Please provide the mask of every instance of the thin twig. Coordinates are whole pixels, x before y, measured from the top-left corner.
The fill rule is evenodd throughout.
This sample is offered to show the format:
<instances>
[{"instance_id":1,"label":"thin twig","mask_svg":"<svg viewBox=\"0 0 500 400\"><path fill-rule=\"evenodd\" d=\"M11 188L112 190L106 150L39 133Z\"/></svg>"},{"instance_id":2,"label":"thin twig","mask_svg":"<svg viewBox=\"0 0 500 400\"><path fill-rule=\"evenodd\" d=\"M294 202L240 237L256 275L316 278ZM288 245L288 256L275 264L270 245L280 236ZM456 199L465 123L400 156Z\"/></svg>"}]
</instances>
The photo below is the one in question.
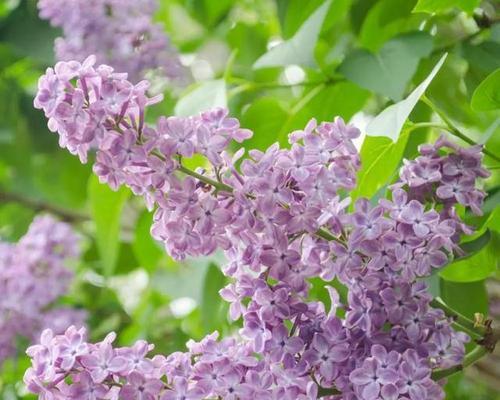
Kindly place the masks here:
<instances>
[{"instance_id":1,"label":"thin twig","mask_svg":"<svg viewBox=\"0 0 500 400\"><path fill-rule=\"evenodd\" d=\"M26 197L18 193L6 192L0 191L0 203L7 203L11 202L20 204L37 212L44 211L48 212L60 217L63 220L69 222L77 222L90 219L87 215L66 209L47 202Z\"/></svg>"},{"instance_id":2,"label":"thin twig","mask_svg":"<svg viewBox=\"0 0 500 400\"><path fill-rule=\"evenodd\" d=\"M448 117L429 99L425 95L421 97L421 100L433 110L442 120L447 126L447 130L453 135L461 139L467 143L473 145L479 145L476 142L460 131ZM482 152L493 159L500 162L500 157L491 152L483 145Z\"/></svg>"},{"instance_id":3,"label":"thin twig","mask_svg":"<svg viewBox=\"0 0 500 400\"><path fill-rule=\"evenodd\" d=\"M193 177L203 182L216 188L217 190L232 193L234 189L232 187L221 182L218 182L212 179L198 173L187 168L182 165L180 165L177 170L185 174Z\"/></svg>"},{"instance_id":4,"label":"thin twig","mask_svg":"<svg viewBox=\"0 0 500 400\"><path fill-rule=\"evenodd\" d=\"M452 318L459 328L465 328L466 331L480 337L480 339L476 339L477 346L471 352L467 353L463 360L460 364L444 369L437 369L432 372L432 378L436 381L452 375L463 370L494 350L495 346L500 339L500 332L491 327L491 320L487 320L483 323L479 324L464 316L444 303L440 298L436 298L431 301L431 306L443 310L448 317Z\"/></svg>"}]
</instances>

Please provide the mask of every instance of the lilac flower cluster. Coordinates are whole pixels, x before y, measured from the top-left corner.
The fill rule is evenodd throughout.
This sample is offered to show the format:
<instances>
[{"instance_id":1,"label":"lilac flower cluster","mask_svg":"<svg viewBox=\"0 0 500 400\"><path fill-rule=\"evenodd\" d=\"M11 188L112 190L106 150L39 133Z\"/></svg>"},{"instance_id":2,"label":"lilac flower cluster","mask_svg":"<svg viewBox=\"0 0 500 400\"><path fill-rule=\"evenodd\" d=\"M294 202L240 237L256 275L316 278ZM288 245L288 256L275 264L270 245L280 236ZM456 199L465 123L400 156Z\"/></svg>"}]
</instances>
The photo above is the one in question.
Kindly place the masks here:
<instances>
[{"instance_id":1,"label":"lilac flower cluster","mask_svg":"<svg viewBox=\"0 0 500 400\"><path fill-rule=\"evenodd\" d=\"M399 181L389 188L390 198L373 205L367 199L358 199L350 212L348 192L353 189L360 160L352 141L360 132L340 119L319 124L312 120L304 129L290 133L290 150L272 144L265 152L252 149L244 160L242 148L231 157L227 149L232 140L240 142L251 135L221 108L187 118L160 118L155 128L143 124L146 107L156 100L145 97L146 83L133 85L104 65L94 68L92 58L82 63L60 63L40 79L35 106L44 110L52 130L60 134L61 144L85 161L89 150L96 150L95 174L114 188L124 184L146 199L149 208L156 208L152 233L175 258L206 255L221 247L229 261L222 271L233 280L220 294L230 304L231 319L242 319L241 340L227 339L217 342L210 336L184 354L173 354L157 364L163 378L163 385L155 384L158 374L138 376L129 369L108 372L106 389L120 396L130 382L152 383L158 390L147 399L258 398L313 398L339 395L343 399L443 399L442 387L431 379L431 370L461 363L467 336L455 330L442 310L430 307L431 297L422 279L449 262L459 252L459 236L473 231L461 221L454 207L458 204L479 213L484 194L476 184L489 173L481 167L481 147L462 149L442 137L433 145L421 146L419 158L403 163ZM45 373L36 355L26 380L50 391L56 397L65 391L69 375L75 384L83 379L89 385L100 385L104 381L94 378L83 357L75 370ZM310 280L318 277L327 282L334 279L348 288L348 298L341 302L337 292L328 285L332 305L328 313L323 302L309 300ZM211 168L192 171L183 166L183 160L196 154L204 156ZM59 367L59 343L64 338L56 337L41 353L55 352L51 363ZM129 351L116 349L114 354Z\"/></svg>"},{"instance_id":2,"label":"lilac flower cluster","mask_svg":"<svg viewBox=\"0 0 500 400\"><path fill-rule=\"evenodd\" d=\"M127 72L132 81L137 82L143 78L145 73L150 70L156 70L163 76L178 83L185 79L185 72L179 60L178 54L161 25L153 23L152 17L157 8L157 0L39 0L38 4L40 17L49 21L53 26L62 28L64 36L56 39L55 44L55 49L57 60L66 61L75 59L81 61L91 54L95 54L100 63L108 64L122 71Z\"/></svg>"},{"instance_id":3,"label":"lilac flower cluster","mask_svg":"<svg viewBox=\"0 0 500 400\"><path fill-rule=\"evenodd\" d=\"M26 233L17 244L0 242L0 364L15 353L16 338L20 335L34 341L38 339L43 328L50 328L61 334L69 326L73 324L82 324L85 317L84 312L64 307L56 308L47 308L59 297L65 293L72 279L73 275L65 265L68 260L75 258L79 255L78 236L74 233L69 225L59 222L48 216L37 216Z\"/></svg>"},{"instance_id":4,"label":"lilac flower cluster","mask_svg":"<svg viewBox=\"0 0 500 400\"><path fill-rule=\"evenodd\" d=\"M465 149L441 137L434 145L423 145L420 150L421 154L416 160L406 161L404 166L401 170L401 182L411 188L412 196L422 203L429 201L440 201L448 214L452 211L453 207L456 203L468 207L477 215L482 215L481 206L486 193L475 187L476 178L487 178L491 174L481 165L482 155L481 156L482 146L478 145ZM443 148L448 148L454 151L445 159L440 157L439 150ZM437 184L437 189L433 190Z\"/></svg>"},{"instance_id":5,"label":"lilac flower cluster","mask_svg":"<svg viewBox=\"0 0 500 400\"><path fill-rule=\"evenodd\" d=\"M92 399L155 400L190 400L210 398L239 399L249 399L256 396L263 399L299 399L315 398L317 392L315 384L302 377L298 377L283 370L271 371L265 360L258 360L248 343L241 343L229 338L218 342L216 334L209 335L199 343L188 342L189 351L185 353L174 353L166 357L159 355L152 357L146 356L154 347L141 340L131 347L115 348L111 345L116 335L110 333L101 343L91 344L85 342L85 330L71 327L63 335L53 336L51 329L43 332L40 344L30 347L27 352L33 359L33 367L26 372L25 377L29 390L39 395L41 399L64 399L85 400ZM305 383L308 389L307 398L302 392L301 387ZM279 386L272 383L278 378Z\"/></svg>"}]
</instances>

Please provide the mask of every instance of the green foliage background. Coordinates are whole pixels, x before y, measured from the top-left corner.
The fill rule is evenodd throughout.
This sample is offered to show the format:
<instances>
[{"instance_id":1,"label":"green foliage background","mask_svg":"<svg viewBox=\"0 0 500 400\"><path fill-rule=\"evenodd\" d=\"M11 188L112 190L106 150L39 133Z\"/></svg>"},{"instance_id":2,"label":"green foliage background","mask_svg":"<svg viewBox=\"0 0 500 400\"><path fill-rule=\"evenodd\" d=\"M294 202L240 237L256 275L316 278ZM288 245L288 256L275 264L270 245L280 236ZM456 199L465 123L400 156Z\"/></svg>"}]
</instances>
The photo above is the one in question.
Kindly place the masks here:
<instances>
[{"instance_id":1,"label":"green foliage background","mask_svg":"<svg viewBox=\"0 0 500 400\"><path fill-rule=\"evenodd\" d=\"M449 53L445 63L427 90L427 96L460 130L477 142L485 143L489 151L500 156L500 6L496 0L162 0L156 19L163 24L193 70L193 83L182 91L163 88L166 99L147 116L153 122L158 115L189 115L214 105L226 105L256 135L244 146L263 149L276 141L287 146L287 133L303 127L311 117L329 121L336 115L362 122L408 95L427 75L445 52ZM89 310L89 325L93 340L100 338L109 330L116 330L123 345L142 337L155 343L158 353L182 349L189 338L198 339L215 329L225 334L238 328L226 320L227 307L217 294L226 281L219 269L222 257L176 263L149 236L151 217L141 202L124 189L115 193L96 181L89 167L59 148L56 136L47 130L45 117L31 106L38 77L54 62L52 45L59 32L38 19L35 0L0 0L0 238L13 241L21 237L36 212L51 210L68 218L85 237L85 256L76 269L77 281L63 302ZM473 255L455 263L430 280L432 289L455 308L472 317L475 312L487 313L488 299L484 280L499 277L498 260L500 237L500 186L499 161L486 156L485 162L496 171L486 183L488 194L484 217L465 217L480 229L469 245ZM421 101L412 112L395 143L386 137L367 137L361 148L363 164L354 196L380 197L393 179L403 157L413 157L419 144L437 138L438 130L417 124L440 119ZM20 382L27 363L21 342L19 356L5 364L0 375L0 398L7 400L28 398ZM451 379L447 387L449 399L500 399L478 379L472 380L460 376ZM326 294L320 282L314 282L313 296L324 299ZM201 161L192 159L193 167Z\"/></svg>"}]
</instances>

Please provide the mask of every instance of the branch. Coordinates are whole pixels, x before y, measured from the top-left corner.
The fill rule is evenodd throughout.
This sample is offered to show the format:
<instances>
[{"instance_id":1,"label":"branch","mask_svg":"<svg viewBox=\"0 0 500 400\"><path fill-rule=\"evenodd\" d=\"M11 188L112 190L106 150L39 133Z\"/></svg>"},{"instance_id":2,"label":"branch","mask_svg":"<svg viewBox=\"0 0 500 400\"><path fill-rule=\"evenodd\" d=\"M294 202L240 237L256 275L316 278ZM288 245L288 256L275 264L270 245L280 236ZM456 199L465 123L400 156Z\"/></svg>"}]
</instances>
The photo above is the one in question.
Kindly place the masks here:
<instances>
[{"instance_id":1,"label":"branch","mask_svg":"<svg viewBox=\"0 0 500 400\"><path fill-rule=\"evenodd\" d=\"M443 310L447 316L452 318L459 326L472 333L480 337L480 339L476 339L477 346L464 357L462 363L445 369L437 369L433 371L431 376L435 381L445 378L463 370L494 350L496 344L500 339L500 330L494 330L491 326L491 320L486 320L485 323L477 323L464 316L444 303L440 298L435 298L430 303L433 307L438 308Z\"/></svg>"},{"instance_id":2,"label":"branch","mask_svg":"<svg viewBox=\"0 0 500 400\"><path fill-rule=\"evenodd\" d=\"M76 212L42 201L29 198L16 193L6 192L0 191L0 203L7 203L12 202L20 204L28 208L32 209L36 212L45 211L60 217L63 220L67 222L76 222L83 221L89 219L87 215Z\"/></svg>"},{"instance_id":3,"label":"branch","mask_svg":"<svg viewBox=\"0 0 500 400\"><path fill-rule=\"evenodd\" d=\"M435 308L438 308L444 311L445 315L453 319L457 324L466 329L473 332L476 336L483 337L488 333L488 327L478 324L471 320L452 308L445 304L441 298L437 297L431 301L430 305Z\"/></svg>"},{"instance_id":4,"label":"branch","mask_svg":"<svg viewBox=\"0 0 500 400\"><path fill-rule=\"evenodd\" d=\"M430 100L429 100L425 95L421 97L421 101L430 107L442 120L446 124L447 128L446 129L453 135L461 139L467 143L473 145L479 145L476 142L460 131L448 117ZM500 157L495 154L491 152L483 145L482 151L484 154L490 157L495 160L500 162Z\"/></svg>"}]
</instances>

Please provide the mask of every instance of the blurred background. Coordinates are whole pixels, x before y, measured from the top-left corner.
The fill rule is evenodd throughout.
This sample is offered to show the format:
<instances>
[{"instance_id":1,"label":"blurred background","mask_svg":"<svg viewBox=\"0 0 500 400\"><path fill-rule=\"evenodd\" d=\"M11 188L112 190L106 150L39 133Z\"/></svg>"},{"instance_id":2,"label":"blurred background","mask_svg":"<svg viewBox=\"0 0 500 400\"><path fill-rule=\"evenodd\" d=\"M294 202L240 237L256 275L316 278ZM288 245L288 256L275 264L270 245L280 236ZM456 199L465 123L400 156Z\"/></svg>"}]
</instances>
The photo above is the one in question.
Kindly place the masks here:
<instances>
[{"instance_id":1,"label":"blurred background","mask_svg":"<svg viewBox=\"0 0 500 400\"><path fill-rule=\"evenodd\" d=\"M264 149L277 140L285 146L287 133L303 127L311 117L331 121L336 114L363 127L389 103L403 99L416 84L423 80L445 51L450 54L426 94L464 132L500 155L500 112L471 109L470 102L474 90L485 77L500 67L500 3L495 0L386 0L334 0L322 22L310 19L323 0L160 0L155 20L163 24L190 75L186 84L173 86L152 76L152 92L164 94L166 100L155 106L147 117L153 123L159 115L189 115L211 106L227 106L244 127L256 132L245 147ZM38 77L55 62L53 45L60 32L38 17L36 0L0 0L0 239L14 242L24 234L35 214L47 211L70 223L84 236L85 255L76 268L77 277L70 293L60 302L89 311L88 323L93 341L102 338L109 330L117 331L120 344L129 344L141 337L155 343L157 352L166 353L182 349L189 338L199 339L215 329L228 334L239 327L227 321L227 305L220 299L217 291L227 283L218 266L225 262L221 256L175 263L150 236L151 215L141 202L124 189L114 193L91 175L91 168L58 147L57 136L48 131L44 115L32 106ZM453 269L431 278L432 290L470 318L477 312L494 315L500 325L500 288L498 262L500 211L495 208L500 198L500 179L497 171L487 182L486 216L467 220L481 227L488 221L489 235L480 252ZM438 132L427 129L414 129L411 136L403 133L395 144L385 137L372 137L359 144L364 164L360 173L364 183L357 188L358 195L378 197L403 158L415 156L418 144L437 138ZM499 351L463 374L450 378L446 387L448 399L500 400L500 355ZM23 353L26 344L20 339L18 356L4 363L0 372L0 399L29 399L20 382L28 362ZM428 107L419 103L410 117L414 123L435 119ZM320 282L314 282L312 295L323 299L327 295ZM286 44L286 56L270 51L274 46ZM494 166L496 161L486 158L486 163Z\"/></svg>"}]
</instances>

